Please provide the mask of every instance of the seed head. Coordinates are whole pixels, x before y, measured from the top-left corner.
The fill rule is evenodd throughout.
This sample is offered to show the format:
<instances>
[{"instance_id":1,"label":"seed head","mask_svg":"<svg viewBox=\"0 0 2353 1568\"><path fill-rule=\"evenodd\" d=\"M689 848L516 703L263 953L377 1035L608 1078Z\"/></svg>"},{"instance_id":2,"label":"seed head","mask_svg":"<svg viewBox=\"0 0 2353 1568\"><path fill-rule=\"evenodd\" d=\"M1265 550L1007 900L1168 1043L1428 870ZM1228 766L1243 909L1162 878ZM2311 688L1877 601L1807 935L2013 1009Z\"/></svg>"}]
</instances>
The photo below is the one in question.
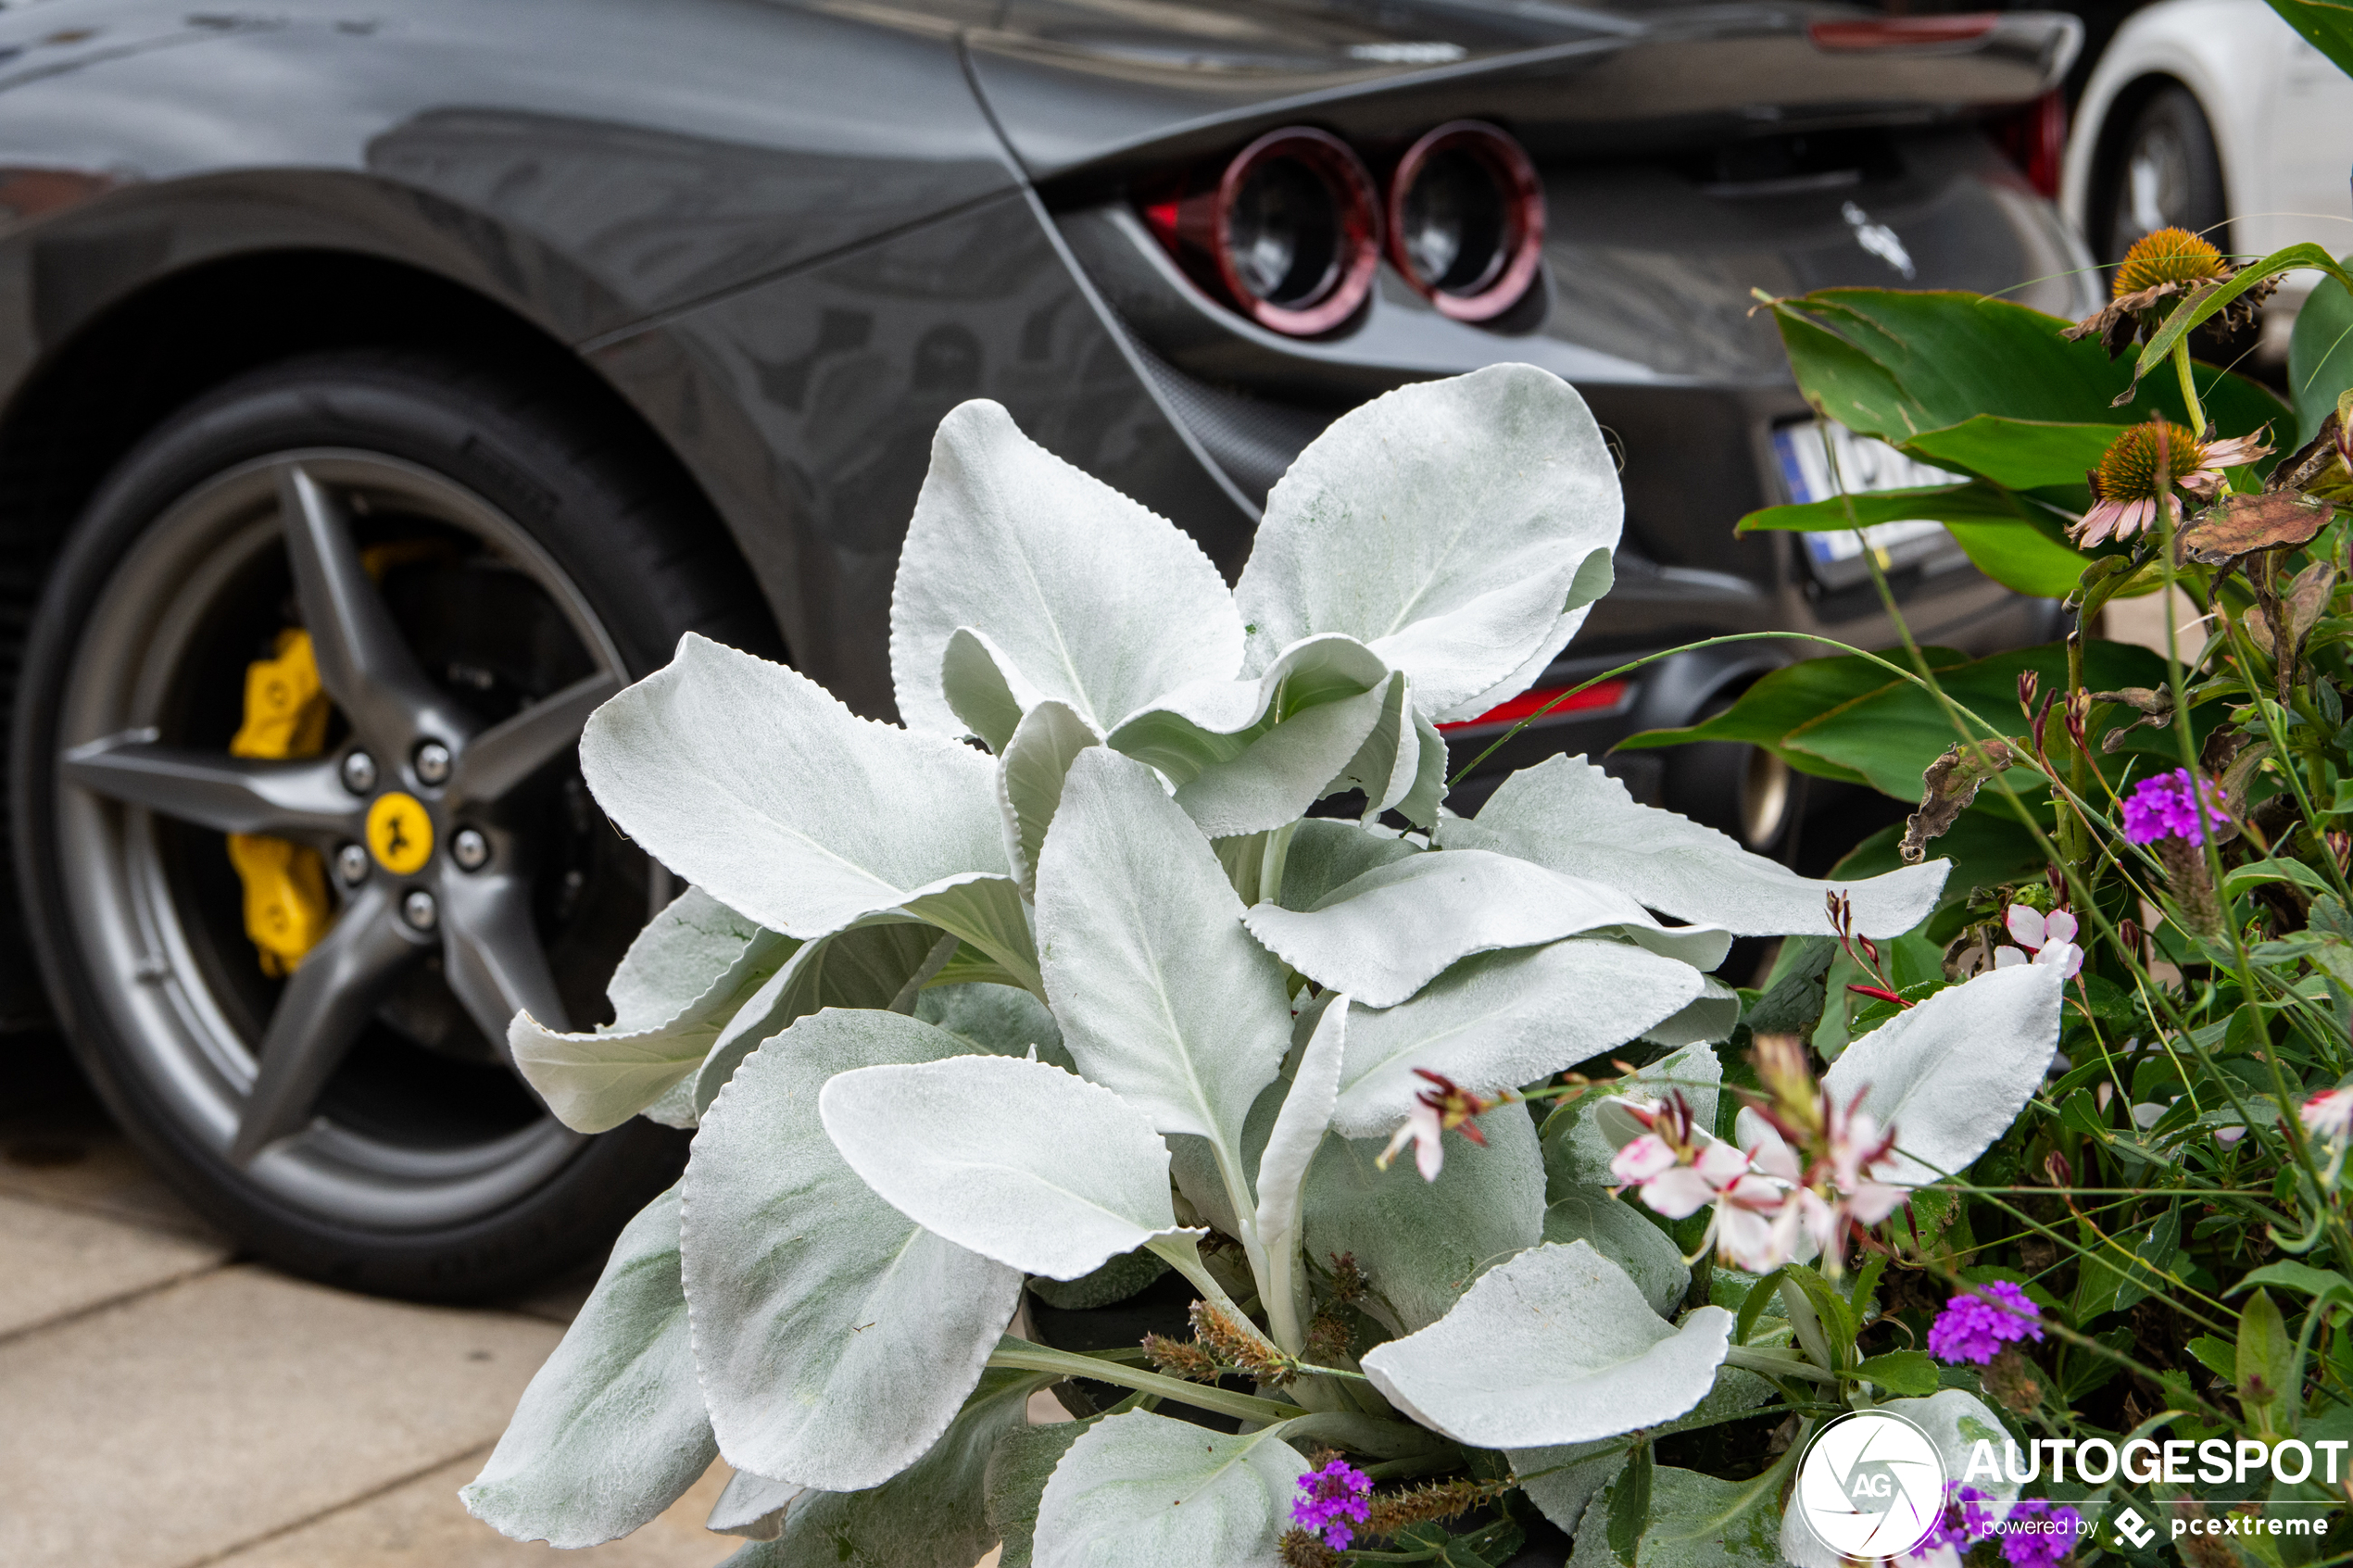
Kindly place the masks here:
<instances>
[{"instance_id":1,"label":"seed head","mask_svg":"<svg viewBox=\"0 0 2353 1568\"><path fill-rule=\"evenodd\" d=\"M2198 470L2205 458L2204 446L2190 430L2170 422L2153 420L2126 427L2102 458L2095 475L2098 499L2126 502L2154 500L2160 495L2158 432L2163 431L2163 462L2169 479L2175 484Z\"/></svg>"},{"instance_id":2,"label":"seed head","mask_svg":"<svg viewBox=\"0 0 2353 1568\"><path fill-rule=\"evenodd\" d=\"M2227 278L2233 270L2216 246L2203 238L2176 227L2166 227L2142 236L2128 250L2118 270L2111 295L2118 298L2163 283Z\"/></svg>"}]
</instances>

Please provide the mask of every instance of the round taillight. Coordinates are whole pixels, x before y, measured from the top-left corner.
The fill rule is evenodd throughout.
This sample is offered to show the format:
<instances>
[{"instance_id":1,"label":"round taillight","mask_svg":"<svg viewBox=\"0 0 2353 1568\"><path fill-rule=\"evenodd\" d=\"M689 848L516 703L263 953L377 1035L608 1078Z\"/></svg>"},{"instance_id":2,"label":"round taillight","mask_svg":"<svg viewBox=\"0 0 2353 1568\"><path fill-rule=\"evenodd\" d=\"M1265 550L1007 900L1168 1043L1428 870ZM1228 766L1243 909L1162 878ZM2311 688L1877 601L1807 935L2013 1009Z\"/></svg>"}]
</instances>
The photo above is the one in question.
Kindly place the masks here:
<instances>
[{"instance_id":1,"label":"round taillight","mask_svg":"<svg viewBox=\"0 0 2353 1568\"><path fill-rule=\"evenodd\" d=\"M1399 161L1390 182L1387 248L1395 268L1444 315L1464 321L1485 321L1504 313L1524 297L1541 265L1544 226L1544 194L1531 161L1516 141L1492 125L1457 120L1436 128L1415 142Z\"/></svg>"},{"instance_id":2,"label":"round taillight","mask_svg":"<svg viewBox=\"0 0 2353 1568\"><path fill-rule=\"evenodd\" d=\"M1338 328L1357 311L1369 293L1380 254L1378 191L1362 161L1347 144L1320 130L1291 128L1268 132L1248 144L1225 166L1213 185L1144 206L1144 217L1188 270L1264 327L1290 335L1316 335Z\"/></svg>"}]
</instances>

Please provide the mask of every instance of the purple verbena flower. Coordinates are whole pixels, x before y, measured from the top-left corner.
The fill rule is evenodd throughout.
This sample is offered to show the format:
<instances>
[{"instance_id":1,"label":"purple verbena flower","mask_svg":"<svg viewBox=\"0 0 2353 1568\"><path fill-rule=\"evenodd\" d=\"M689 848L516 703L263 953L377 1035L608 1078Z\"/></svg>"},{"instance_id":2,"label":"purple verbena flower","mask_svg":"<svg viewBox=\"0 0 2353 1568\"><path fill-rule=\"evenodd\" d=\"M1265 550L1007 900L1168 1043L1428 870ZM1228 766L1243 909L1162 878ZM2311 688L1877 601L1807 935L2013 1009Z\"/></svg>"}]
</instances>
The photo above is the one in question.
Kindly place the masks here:
<instances>
[{"instance_id":1,"label":"purple verbena flower","mask_svg":"<svg viewBox=\"0 0 2353 1568\"><path fill-rule=\"evenodd\" d=\"M2003 1556L2012 1568L2056 1568L2073 1550L2082 1532L2081 1515L2071 1507L2052 1504L2045 1499L2020 1499L2013 1506L2000 1543Z\"/></svg>"},{"instance_id":2,"label":"purple verbena flower","mask_svg":"<svg viewBox=\"0 0 2353 1568\"><path fill-rule=\"evenodd\" d=\"M1297 1478L1296 1484L1304 1495L1292 1502L1293 1523L1320 1537L1332 1549L1345 1549L1351 1543L1354 1535L1347 1520L1362 1523L1369 1516L1368 1496L1373 1486L1369 1476L1338 1458Z\"/></svg>"},{"instance_id":3,"label":"purple verbena flower","mask_svg":"<svg viewBox=\"0 0 2353 1568\"><path fill-rule=\"evenodd\" d=\"M1965 1553L1972 1544L1992 1532L1993 1519L1983 1504L1991 1500L1991 1495L1959 1482L1948 1480L1944 1485L1944 1501L1934 1526L1909 1552L1914 1559L1924 1560L1940 1549L1949 1547L1956 1554Z\"/></svg>"},{"instance_id":4,"label":"purple verbena flower","mask_svg":"<svg viewBox=\"0 0 2353 1568\"><path fill-rule=\"evenodd\" d=\"M1930 1328L1928 1343L1931 1354L1949 1363L1989 1363L2005 1342L2045 1337L2038 1322L2040 1310L2015 1283L1998 1281L1953 1297Z\"/></svg>"},{"instance_id":5,"label":"purple verbena flower","mask_svg":"<svg viewBox=\"0 0 2353 1568\"><path fill-rule=\"evenodd\" d=\"M2122 805L2125 837L2135 844L2146 844L2169 837L2179 837L2193 845L2203 844L2206 828L2229 821L2222 792L2214 784L2194 780L2186 768L2145 778ZM2200 815L2196 797L2204 795L2204 821Z\"/></svg>"}]
</instances>

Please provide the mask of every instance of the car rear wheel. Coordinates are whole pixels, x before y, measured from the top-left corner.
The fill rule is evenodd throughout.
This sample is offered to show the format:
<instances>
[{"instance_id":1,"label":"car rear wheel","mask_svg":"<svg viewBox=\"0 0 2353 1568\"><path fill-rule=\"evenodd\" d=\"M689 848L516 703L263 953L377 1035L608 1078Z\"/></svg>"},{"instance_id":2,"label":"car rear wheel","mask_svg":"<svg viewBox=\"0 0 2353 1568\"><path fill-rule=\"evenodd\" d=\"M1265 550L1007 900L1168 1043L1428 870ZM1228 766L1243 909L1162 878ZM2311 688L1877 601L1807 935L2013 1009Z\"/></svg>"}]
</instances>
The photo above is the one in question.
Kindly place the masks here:
<instances>
[{"instance_id":1,"label":"car rear wheel","mask_svg":"<svg viewBox=\"0 0 2353 1568\"><path fill-rule=\"evenodd\" d=\"M2228 210L2221 163L2212 131L2196 97L2185 87L2164 86L2144 104L2118 144L2102 259L2113 267L2135 241L2156 230L2172 226L2203 235L2226 252L2230 249L2227 229Z\"/></svg>"},{"instance_id":2,"label":"car rear wheel","mask_svg":"<svg viewBox=\"0 0 2353 1568\"><path fill-rule=\"evenodd\" d=\"M82 1062L129 1132L195 1206L260 1255L302 1273L392 1294L458 1298L510 1288L589 1254L676 1173L684 1139L642 1121L591 1139L556 1123L510 1066L505 1025L518 1009L581 1029L605 1016L602 983L646 917L673 892L669 877L607 825L579 778L575 741L589 710L696 629L724 637L746 623L695 498L611 429L515 383L422 356L354 354L291 361L239 379L175 416L119 465L68 539L30 635L17 717L14 820L28 910L54 998Z\"/></svg>"}]
</instances>

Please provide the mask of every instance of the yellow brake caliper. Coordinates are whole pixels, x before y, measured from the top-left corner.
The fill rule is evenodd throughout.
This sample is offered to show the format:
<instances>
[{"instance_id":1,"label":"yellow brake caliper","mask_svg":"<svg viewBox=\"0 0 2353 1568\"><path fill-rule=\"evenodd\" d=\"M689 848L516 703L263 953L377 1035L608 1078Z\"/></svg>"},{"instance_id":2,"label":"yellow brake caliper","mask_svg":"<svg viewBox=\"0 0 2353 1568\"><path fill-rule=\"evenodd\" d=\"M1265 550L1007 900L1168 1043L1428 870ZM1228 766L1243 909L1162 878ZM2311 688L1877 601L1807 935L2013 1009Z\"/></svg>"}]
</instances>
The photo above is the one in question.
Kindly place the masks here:
<instances>
[{"instance_id":1,"label":"yellow brake caliper","mask_svg":"<svg viewBox=\"0 0 2353 1568\"><path fill-rule=\"evenodd\" d=\"M316 850L274 836L232 834L227 840L228 854L243 885L245 924L265 974L276 977L290 973L325 933L333 919L322 859ZM320 683L311 640L307 631L291 629L279 633L271 658L254 661L247 667L243 721L229 747L233 755L247 759L282 759L317 756L323 747L331 704Z\"/></svg>"}]
</instances>

